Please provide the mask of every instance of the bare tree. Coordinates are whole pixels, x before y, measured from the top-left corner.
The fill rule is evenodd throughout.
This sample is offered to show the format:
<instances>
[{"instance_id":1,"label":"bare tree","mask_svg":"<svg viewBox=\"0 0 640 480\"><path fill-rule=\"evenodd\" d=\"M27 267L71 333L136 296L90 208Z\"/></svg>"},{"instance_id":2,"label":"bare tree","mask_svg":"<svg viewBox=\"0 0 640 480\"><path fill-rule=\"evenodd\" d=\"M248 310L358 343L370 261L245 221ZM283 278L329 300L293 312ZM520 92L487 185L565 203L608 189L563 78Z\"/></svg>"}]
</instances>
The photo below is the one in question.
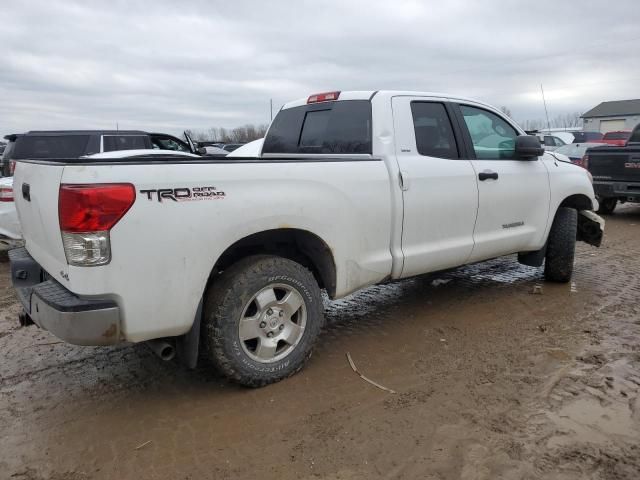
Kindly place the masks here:
<instances>
[{"instance_id":1,"label":"bare tree","mask_svg":"<svg viewBox=\"0 0 640 480\"><path fill-rule=\"evenodd\" d=\"M512 116L511 110L507 107L505 106L501 106L500 109L501 112L507 116L510 117Z\"/></svg>"},{"instance_id":2,"label":"bare tree","mask_svg":"<svg viewBox=\"0 0 640 480\"><path fill-rule=\"evenodd\" d=\"M227 129L223 127L212 127L206 130L195 130L191 129L186 131L193 140L199 142L239 143L246 143L264 137L268 128L268 124L253 125L255 124L248 124L231 129Z\"/></svg>"}]
</instances>

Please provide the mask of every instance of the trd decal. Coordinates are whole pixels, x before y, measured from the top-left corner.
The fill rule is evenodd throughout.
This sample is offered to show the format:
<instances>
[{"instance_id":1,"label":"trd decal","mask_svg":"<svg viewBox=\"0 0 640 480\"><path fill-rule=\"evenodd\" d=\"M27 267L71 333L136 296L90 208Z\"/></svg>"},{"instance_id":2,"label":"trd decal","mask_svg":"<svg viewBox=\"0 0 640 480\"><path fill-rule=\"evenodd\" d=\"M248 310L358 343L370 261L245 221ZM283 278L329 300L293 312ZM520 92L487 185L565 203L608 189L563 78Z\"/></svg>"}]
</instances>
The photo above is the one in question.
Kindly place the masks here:
<instances>
[{"instance_id":1,"label":"trd decal","mask_svg":"<svg viewBox=\"0 0 640 480\"><path fill-rule=\"evenodd\" d=\"M186 187L178 187L180 188L150 189L140 190L140 194L145 194L148 200L152 200L157 199L158 203L164 200L170 200L178 202L183 201L214 200L225 199L225 192L217 190L216 187L194 187L190 188Z\"/></svg>"}]
</instances>

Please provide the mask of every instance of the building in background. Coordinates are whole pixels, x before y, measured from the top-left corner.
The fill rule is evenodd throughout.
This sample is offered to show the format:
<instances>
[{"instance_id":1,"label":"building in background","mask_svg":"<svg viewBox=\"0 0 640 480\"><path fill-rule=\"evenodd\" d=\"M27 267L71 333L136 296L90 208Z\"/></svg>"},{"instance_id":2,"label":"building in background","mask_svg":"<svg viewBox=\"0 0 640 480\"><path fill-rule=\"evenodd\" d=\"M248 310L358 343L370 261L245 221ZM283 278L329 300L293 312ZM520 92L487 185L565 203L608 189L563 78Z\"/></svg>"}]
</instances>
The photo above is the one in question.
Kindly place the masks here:
<instances>
[{"instance_id":1,"label":"building in background","mask_svg":"<svg viewBox=\"0 0 640 480\"><path fill-rule=\"evenodd\" d=\"M611 101L603 102L582 115L583 121L583 131L598 131L602 133L606 133L611 131L630 130L640 123L640 99L633 99L631 100Z\"/></svg>"}]
</instances>

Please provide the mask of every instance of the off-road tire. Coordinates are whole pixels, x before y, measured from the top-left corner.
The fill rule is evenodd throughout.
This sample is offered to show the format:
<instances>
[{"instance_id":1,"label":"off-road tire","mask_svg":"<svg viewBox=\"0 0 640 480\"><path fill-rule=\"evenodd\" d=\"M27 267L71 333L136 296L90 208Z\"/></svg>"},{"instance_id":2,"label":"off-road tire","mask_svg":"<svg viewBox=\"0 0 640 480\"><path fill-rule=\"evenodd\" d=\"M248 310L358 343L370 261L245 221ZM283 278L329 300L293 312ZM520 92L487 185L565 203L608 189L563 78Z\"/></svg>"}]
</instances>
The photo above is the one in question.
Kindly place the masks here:
<instances>
[{"instance_id":1,"label":"off-road tire","mask_svg":"<svg viewBox=\"0 0 640 480\"><path fill-rule=\"evenodd\" d=\"M201 337L202 345L205 355L221 373L233 381L248 387L259 387L282 380L300 371L312 353L312 348L319 334L323 324L323 305L319 287L312 273L305 267L291 260L276 256L258 255L242 259L227 269L215 279L205 295ZM239 324L244 308L255 294L272 283L291 285L303 296L306 313L306 325L300 341L286 357L273 363L262 363L254 360L244 351L239 335Z\"/></svg>"},{"instance_id":2,"label":"off-road tire","mask_svg":"<svg viewBox=\"0 0 640 480\"><path fill-rule=\"evenodd\" d=\"M599 208L597 212L603 214L612 214L616 207L618 202L617 198L613 198L604 198L599 201Z\"/></svg>"},{"instance_id":3,"label":"off-road tire","mask_svg":"<svg viewBox=\"0 0 640 480\"><path fill-rule=\"evenodd\" d=\"M577 231L577 209L562 207L557 211L548 237L545 264L544 276L547 281L566 283L570 281L572 276L574 263L576 237Z\"/></svg>"}]
</instances>

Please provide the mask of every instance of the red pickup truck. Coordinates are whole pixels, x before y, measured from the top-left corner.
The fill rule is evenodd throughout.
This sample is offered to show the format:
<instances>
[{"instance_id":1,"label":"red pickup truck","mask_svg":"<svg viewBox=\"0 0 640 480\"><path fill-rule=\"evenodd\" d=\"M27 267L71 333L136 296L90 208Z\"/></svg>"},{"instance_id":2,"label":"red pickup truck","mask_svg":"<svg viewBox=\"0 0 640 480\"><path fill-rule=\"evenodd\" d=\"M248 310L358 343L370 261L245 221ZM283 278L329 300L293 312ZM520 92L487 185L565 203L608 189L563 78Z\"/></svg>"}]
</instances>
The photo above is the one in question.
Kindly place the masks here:
<instances>
[{"instance_id":1,"label":"red pickup truck","mask_svg":"<svg viewBox=\"0 0 640 480\"><path fill-rule=\"evenodd\" d=\"M600 142L615 146L625 146L631 134L631 130L622 130L620 131L612 131L604 134L603 138Z\"/></svg>"}]
</instances>

